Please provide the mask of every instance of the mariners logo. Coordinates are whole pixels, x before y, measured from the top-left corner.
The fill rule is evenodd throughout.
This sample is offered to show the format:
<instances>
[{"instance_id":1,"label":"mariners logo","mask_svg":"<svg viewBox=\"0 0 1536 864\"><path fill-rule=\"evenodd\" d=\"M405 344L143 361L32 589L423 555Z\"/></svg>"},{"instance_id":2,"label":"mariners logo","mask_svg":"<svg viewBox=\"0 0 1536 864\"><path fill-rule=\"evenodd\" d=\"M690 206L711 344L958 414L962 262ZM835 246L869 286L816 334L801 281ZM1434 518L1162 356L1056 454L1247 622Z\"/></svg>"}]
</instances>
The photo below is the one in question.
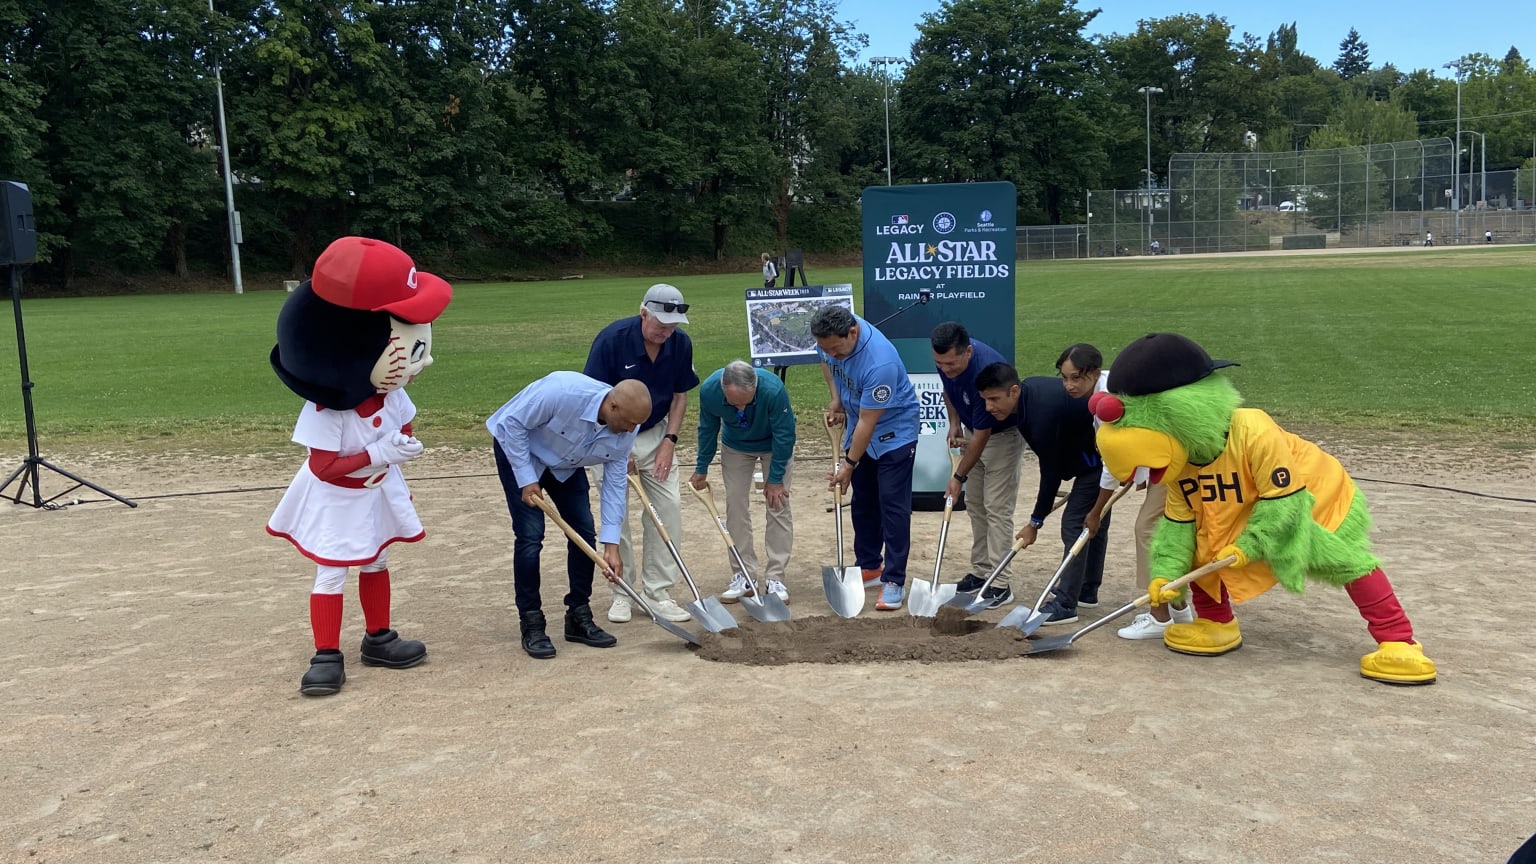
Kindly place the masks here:
<instances>
[{"instance_id":1,"label":"mariners logo","mask_svg":"<svg viewBox=\"0 0 1536 864\"><path fill-rule=\"evenodd\" d=\"M892 394L892 387L883 384L877 386L872 392L872 397L876 403L887 403Z\"/></svg>"},{"instance_id":2,"label":"mariners logo","mask_svg":"<svg viewBox=\"0 0 1536 864\"><path fill-rule=\"evenodd\" d=\"M946 212L940 212L934 216L932 222L933 230L940 235L946 235L950 233L955 229L957 222L953 214Z\"/></svg>"}]
</instances>

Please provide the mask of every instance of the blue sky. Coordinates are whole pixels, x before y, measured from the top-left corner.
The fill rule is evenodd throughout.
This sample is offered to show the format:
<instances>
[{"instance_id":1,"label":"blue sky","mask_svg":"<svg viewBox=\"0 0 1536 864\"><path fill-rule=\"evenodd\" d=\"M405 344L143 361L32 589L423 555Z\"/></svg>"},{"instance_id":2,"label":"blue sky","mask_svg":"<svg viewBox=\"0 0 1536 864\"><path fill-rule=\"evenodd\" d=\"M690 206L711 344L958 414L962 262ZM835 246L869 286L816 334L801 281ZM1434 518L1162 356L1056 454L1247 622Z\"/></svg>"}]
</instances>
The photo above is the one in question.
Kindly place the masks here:
<instances>
[{"instance_id":1,"label":"blue sky","mask_svg":"<svg viewBox=\"0 0 1536 864\"><path fill-rule=\"evenodd\" d=\"M1102 10L1088 27L1089 35L1134 32L1138 20L1190 13L1219 15L1231 23L1235 37L1249 31L1262 40L1280 24L1296 22L1300 48L1327 67L1338 57L1338 46L1353 26L1368 46L1373 67L1391 62L1404 72L1426 67L1447 78L1452 73L1441 68L1445 62L1470 53L1485 53L1501 59L1513 44L1527 60L1536 59L1536 4L1529 0L1474 0L1467 2L1412 0L1293 0L1275 5L1257 0L1206 0L1077 0L1079 10ZM940 0L841 0L838 17L869 37L870 44L860 59L886 55L907 58L922 14L938 12Z\"/></svg>"}]
</instances>

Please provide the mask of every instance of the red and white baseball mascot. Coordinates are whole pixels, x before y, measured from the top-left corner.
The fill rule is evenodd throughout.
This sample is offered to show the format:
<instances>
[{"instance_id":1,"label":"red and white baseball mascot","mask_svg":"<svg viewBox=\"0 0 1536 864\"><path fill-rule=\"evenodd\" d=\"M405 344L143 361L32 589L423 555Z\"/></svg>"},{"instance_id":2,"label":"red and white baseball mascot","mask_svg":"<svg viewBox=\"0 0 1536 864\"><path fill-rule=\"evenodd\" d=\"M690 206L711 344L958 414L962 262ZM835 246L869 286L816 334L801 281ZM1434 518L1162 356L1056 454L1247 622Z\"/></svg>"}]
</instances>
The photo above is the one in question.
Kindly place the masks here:
<instances>
[{"instance_id":1,"label":"red and white baseball mascot","mask_svg":"<svg viewBox=\"0 0 1536 864\"><path fill-rule=\"evenodd\" d=\"M387 547L396 542L416 542L425 536L399 465L420 456L424 446L411 434L416 409L403 388L431 363L431 325L451 300L452 287L440 278L417 271L411 258L394 245L360 237L344 237L333 242L317 259L312 276L292 293L280 312L271 363L281 381L306 401L291 439L310 451L266 526L270 534L287 539L318 567L310 601L310 617L316 651L299 691L314 696L337 693L346 680L340 644L345 580L350 567L359 566L359 593L366 626L360 653L364 665L404 669L421 663L428 653L422 642L402 639L390 626L390 582Z\"/></svg>"}]
</instances>

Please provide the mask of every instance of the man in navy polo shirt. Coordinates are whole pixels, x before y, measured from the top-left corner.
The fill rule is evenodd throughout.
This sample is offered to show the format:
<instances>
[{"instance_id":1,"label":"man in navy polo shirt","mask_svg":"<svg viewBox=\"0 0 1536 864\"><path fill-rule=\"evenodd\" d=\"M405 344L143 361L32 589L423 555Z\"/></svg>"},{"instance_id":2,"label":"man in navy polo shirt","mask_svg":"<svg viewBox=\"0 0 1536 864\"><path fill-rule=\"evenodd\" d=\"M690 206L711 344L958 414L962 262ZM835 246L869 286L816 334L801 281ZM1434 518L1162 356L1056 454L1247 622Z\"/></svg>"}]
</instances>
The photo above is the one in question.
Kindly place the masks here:
<instances>
[{"instance_id":1,"label":"man in navy polo shirt","mask_svg":"<svg viewBox=\"0 0 1536 864\"><path fill-rule=\"evenodd\" d=\"M842 306L826 306L813 315L809 331L816 340L831 398L824 417L829 426L844 422L843 459L829 477L829 488L840 494L852 485L854 494L851 504L855 557L867 587L883 586L875 608L885 610L901 609L910 543L911 494L919 425L919 403L896 348L875 327Z\"/></svg>"},{"instance_id":2,"label":"man in navy polo shirt","mask_svg":"<svg viewBox=\"0 0 1536 864\"><path fill-rule=\"evenodd\" d=\"M932 331L930 341L935 364L940 374L949 425L947 441L949 448L965 448L956 471L946 487L946 496L958 499L963 485L967 491L967 510L972 528L971 571L957 584L957 592L975 592L995 566L1006 556L1014 540L1013 516L1016 503L1024 441L1016 431L1017 416L999 420L990 414L974 380L981 369L1005 360L995 349L970 337L965 327L957 322L943 322ZM1013 601L1008 569L1004 568L986 594L991 609Z\"/></svg>"},{"instance_id":3,"label":"man in navy polo shirt","mask_svg":"<svg viewBox=\"0 0 1536 864\"><path fill-rule=\"evenodd\" d=\"M642 381L650 393L652 410L636 437L630 460L674 543L681 543L681 502L674 453L687 405L687 392L700 384L693 367L692 341L677 325L688 322L688 306L677 287L658 283L647 290L637 316L617 320L600 332L592 344L584 371L587 376L612 385L630 379ZM690 615L672 600L668 592L679 576L676 564L651 520L643 517L644 545L640 581L650 607L658 616L674 622L689 621ZM624 579L633 584L635 577L631 533L626 519L619 544ZM629 598L615 590L607 619L618 624L631 620Z\"/></svg>"}]
</instances>

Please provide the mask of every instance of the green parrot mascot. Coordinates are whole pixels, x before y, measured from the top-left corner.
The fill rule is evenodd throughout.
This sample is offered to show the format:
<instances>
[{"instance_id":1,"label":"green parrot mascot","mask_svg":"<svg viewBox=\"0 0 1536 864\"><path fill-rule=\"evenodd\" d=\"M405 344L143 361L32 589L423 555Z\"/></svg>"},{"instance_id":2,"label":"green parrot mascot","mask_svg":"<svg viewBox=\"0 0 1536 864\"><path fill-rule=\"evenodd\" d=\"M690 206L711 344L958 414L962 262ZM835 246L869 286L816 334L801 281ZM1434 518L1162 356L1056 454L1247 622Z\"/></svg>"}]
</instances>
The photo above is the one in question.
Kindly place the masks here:
<instances>
[{"instance_id":1,"label":"green parrot mascot","mask_svg":"<svg viewBox=\"0 0 1536 864\"><path fill-rule=\"evenodd\" d=\"M1240 407L1243 397L1215 369L1236 364L1215 360L1199 345L1182 335L1154 332L1128 345L1112 363L1107 393L1096 394L1089 407L1102 423L1096 438L1106 468L1124 483L1140 465L1149 468L1151 481L1168 485L1165 515L1151 542L1152 601L1165 604L1179 596L1163 586L1193 568L1233 555L1237 562L1195 581L1192 594L1197 620L1169 625L1163 638L1169 650L1212 657L1238 649L1243 641L1232 607L1278 584L1300 594L1309 579L1345 588L1379 647L1361 659L1363 677L1392 684L1428 684L1436 679L1436 664L1426 657L1367 537L1371 522L1365 499L1339 461L1314 444L1284 430L1265 411Z\"/></svg>"}]
</instances>

